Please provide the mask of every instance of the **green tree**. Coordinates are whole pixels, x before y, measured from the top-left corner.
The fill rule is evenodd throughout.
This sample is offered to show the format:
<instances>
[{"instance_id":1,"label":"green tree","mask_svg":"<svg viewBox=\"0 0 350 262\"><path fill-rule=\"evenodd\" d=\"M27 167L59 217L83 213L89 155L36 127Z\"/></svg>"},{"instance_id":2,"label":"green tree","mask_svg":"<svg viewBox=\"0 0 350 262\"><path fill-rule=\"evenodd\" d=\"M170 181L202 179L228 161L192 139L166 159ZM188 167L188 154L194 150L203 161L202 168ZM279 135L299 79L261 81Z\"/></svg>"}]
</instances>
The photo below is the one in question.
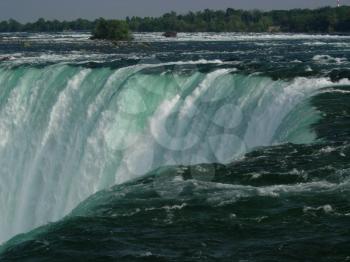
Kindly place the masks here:
<instances>
[{"instance_id":1,"label":"green tree","mask_svg":"<svg viewBox=\"0 0 350 262\"><path fill-rule=\"evenodd\" d=\"M113 20L106 20L102 18L100 18L97 22L95 27L93 31L93 35L92 38L95 39L104 39L111 40L124 41L129 40L132 38L127 24L125 21Z\"/></svg>"},{"instance_id":2,"label":"green tree","mask_svg":"<svg viewBox=\"0 0 350 262\"><path fill-rule=\"evenodd\" d=\"M138 17L127 18L123 23L122 21L98 19L94 21L90 21L83 19L78 19L74 21L47 21L42 18L33 23L28 23L23 25L12 19L8 21L0 22L0 32L16 32L20 31L35 32L53 32L69 30L79 31L82 30L86 31L88 30L92 31L95 38L121 40L130 39L129 29L133 31L153 32L158 31L172 31L195 32L211 31L220 32L259 32L268 31L270 26L276 26L283 32L319 32L323 33L334 32L350 32L350 6L343 6L338 8L334 8L326 7L313 10L307 9L279 10L265 12L257 10L250 11L238 10L229 8L225 11L215 11L207 9L203 11L193 12L183 15L179 15L174 12L167 13L160 17L146 17L142 18Z\"/></svg>"},{"instance_id":3,"label":"green tree","mask_svg":"<svg viewBox=\"0 0 350 262\"><path fill-rule=\"evenodd\" d=\"M20 23L13 19L10 19L8 22L8 30L6 31L11 32L17 32L22 30L22 25Z\"/></svg>"}]
</instances>

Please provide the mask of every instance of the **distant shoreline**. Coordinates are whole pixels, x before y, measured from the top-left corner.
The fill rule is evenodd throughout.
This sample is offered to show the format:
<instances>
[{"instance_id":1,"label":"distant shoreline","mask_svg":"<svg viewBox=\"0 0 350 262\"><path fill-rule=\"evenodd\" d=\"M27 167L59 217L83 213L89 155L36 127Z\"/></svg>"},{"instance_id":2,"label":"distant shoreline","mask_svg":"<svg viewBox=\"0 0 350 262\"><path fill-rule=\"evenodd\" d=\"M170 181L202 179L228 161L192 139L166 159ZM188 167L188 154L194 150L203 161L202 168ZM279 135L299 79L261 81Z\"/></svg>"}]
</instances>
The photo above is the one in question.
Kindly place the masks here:
<instances>
[{"instance_id":1,"label":"distant shoreline","mask_svg":"<svg viewBox=\"0 0 350 262\"><path fill-rule=\"evenodd\" d=\"M260 35L258 34L281 35L298 35L323 36L350 36L350 32L334 32L330 33L324 32L326 33L318 32L276 32L272 33L265 31L267 32L254 32L250 31L244 32L234 32L236 31L228 32L212 32L208 31L198 32L192 32L180 31L176 33L181 34L199 34L203 33L212 34L243 34L241 35L248 34L255 34ZM53 31L37 32L29 31L7 32L0 32L0 40L6 34L10 35L13 34L39 34L43 33L54 34L70 34L68 33L76 34L83 33L90 34L92 33L90 31L78 30L75 31ZM137 34L162 34L165 32L159 31L146 32L144 31L134 31L130 33ZM102 41L104 39L95 39L97 40L101 40Z\"/></svg>"},{"instance_id":2,"label":"distant shoreline","mask_svg":"<svg viewBox=\"0 0 350 262\"><path fill-rule=\"evenodd\" d=\"M350 35L350 6L342 6L340 7L326 7L315 9L302 9L282 10L264 11L254 10L248 11L229 8L224 11L220 10L219 11L207 9L203 11L191 12L183 15L172 12L159 17L127 17L123 21L131 32L167 32L167 31L192 33L197 32L221 32L264 33L268 32L275 33L297 33L320 34ZM23 32L48 32L52 33L56 32L73 31L93 31L98 23L99 19L91 21L81 18L73 21L63 21L53 20L49 21L42 18L33 23L22 24L12 19L0 22L0 33Z\"/></svg>"}]
</instances>

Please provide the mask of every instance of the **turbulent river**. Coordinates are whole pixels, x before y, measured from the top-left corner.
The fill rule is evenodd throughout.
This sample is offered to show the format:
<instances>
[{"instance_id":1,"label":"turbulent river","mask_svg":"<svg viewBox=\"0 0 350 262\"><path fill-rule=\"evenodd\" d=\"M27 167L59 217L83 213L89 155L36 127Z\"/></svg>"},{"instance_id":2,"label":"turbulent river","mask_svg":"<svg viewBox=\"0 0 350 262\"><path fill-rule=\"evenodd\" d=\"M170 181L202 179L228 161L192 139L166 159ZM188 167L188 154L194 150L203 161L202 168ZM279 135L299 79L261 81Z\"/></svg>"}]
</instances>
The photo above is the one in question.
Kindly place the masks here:
<instances>
[{"instance_id":1,"label":"turbulent river","mask_svg":"<svg viewBox=\"0 0 350 262\"><path fill-rule=\"evenodd\" d=\"M1 34L0 43L0 244L0 261L252 261L346 261L350 259L350 36L271 34L181 34L175 39L167 39L156 33L135 35L135 42L117 45L89 40L89 35L84 33L42 34Z\"/></svg>"}]
</instances>

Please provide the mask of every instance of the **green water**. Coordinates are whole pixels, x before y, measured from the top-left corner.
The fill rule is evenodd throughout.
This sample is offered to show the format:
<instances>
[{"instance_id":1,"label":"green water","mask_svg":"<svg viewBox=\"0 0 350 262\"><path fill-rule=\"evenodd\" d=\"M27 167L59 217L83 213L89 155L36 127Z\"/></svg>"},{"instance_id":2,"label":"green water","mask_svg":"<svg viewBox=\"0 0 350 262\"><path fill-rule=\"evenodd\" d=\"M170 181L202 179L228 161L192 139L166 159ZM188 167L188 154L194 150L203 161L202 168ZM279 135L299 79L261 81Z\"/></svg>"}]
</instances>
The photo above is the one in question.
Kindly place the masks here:
<instances>
[{"instance_id":1,"label":"green water","mask_svg":"<svg viewBox=\"0 0 350 262\"><path fill-rule=\"evenodd\" d=\"M349 40L335 37L326 45L314 44L306 51L299 46L309 46L312 38L270 40L263 45L256 35L254 42L216 42L154 42L148 58L135 60L127 56L144 56L144 51L130 47L117 51L110 47L107 51L89 42L82 42L78 52L76 42L50 43L33 43L32 50L23 51L15 42L3 49L14 58L0 64L0 241L4 243L0 248L0 261L247 261L347 261L349 255L349 154L349 105L348 52L343 48ZM319 52L343 59L317 60ZM194 57L201 50L205 57Z\"/></svg>"}]
</instances>

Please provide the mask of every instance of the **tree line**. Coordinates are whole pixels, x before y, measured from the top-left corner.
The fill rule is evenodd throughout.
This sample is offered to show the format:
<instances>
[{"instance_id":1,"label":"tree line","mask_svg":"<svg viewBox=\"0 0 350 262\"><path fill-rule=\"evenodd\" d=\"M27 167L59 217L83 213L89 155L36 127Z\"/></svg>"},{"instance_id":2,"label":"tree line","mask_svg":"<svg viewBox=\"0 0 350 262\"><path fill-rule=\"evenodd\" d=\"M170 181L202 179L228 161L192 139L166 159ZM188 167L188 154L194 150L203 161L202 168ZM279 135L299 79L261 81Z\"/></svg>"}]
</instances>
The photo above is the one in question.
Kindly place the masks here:
<instances>
[{"instance_id":1,"label":"tree line","mask_svg":"<svg viewBox=\"0 0 350 262\"><path fill-rule=\"evenodd\" d=\"M286 32L324 33L341 32L350 32L350 6L343 6L336 8L326 7L312 10L308 9L278 10L264 12L257 10L240 10L229 8L224 11L207 10L195 12L190 12L184 15L173 12L167 13L160 17L127 17L123 22L123 29L125 24L131 31L138 32L152 32L167 31L190 32L264 32L273 30L277 31ZM62 21L54 20L50 21L40 18L37 22L22 24L13 19L6 21L0 22L0 32L48 32L77 31L94 31L103 20L99 19L92 21L84 19L78 19L74 21Z\"/></svg>"}]
</instances>

